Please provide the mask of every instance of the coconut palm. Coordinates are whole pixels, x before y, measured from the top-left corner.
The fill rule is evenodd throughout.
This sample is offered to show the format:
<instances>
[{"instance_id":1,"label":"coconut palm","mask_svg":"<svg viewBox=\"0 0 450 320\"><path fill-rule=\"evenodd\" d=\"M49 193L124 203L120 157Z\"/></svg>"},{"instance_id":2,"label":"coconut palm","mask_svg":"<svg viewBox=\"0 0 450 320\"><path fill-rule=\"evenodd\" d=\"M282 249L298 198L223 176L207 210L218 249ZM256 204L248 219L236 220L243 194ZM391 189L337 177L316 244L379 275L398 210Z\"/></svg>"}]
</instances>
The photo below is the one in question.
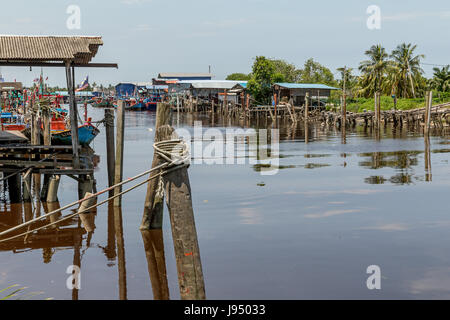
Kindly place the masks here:
<instances>
[{"instance_id":1,"label":"coconut palm","mask_svg":"<svg viewBox=\"0 0 450 320\"><path fill-rule=\"evenodd\" d=\"M434 75L432 80L431 78L431 86L436 90L441 92L445 92L450 91L450 65L445 66L440 69L436 67L434 69L433 67Z\"/></svg>"},{"instance_id":2,"label":"coconut palm","mask_svg":"<svg viewBox=\"0 0 450 320\"><path fill-rule=\"evenodd\" d=\"M360 85L361 87L360 94L364 96L372 96L376 92L381 90L382 86L386 73L386 71L389 65L388 55L385 49L380 45L373 45L370 49L365 52L365 54L369 59L361 62L359 68L360 71L362 72Z\"/></svg>"},{"instance_id":3,"label":"coconut palm","mask_svg":"<svg viewBox=\"0 0 450 320\"><path fill-rule=\"evenodd\" d=\"M388 70L388 81L396 94L404 98L415 97L417 89L419 89L421 81L422 75L424 72L420 66L420 60L426 56L420 54L415 56L414 52L418 46L404 43L397 46L393 51L391 55L392 63Z\"/></svg>"}]
</instances>

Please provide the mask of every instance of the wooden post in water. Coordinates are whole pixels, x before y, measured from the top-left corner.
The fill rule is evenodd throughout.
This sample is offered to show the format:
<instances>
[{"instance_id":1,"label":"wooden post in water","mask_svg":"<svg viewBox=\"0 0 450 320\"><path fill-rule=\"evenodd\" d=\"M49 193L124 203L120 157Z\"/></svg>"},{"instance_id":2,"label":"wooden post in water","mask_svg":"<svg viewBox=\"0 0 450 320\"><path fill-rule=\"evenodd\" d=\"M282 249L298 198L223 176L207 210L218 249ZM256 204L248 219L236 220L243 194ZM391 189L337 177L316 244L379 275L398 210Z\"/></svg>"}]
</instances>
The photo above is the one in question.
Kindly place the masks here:
<instances>
[{"instance_id":1,"label":"wooden post in water","mask_svg":"<svg viewBox=\"0 0 450 320\"><path fill-rule=\"evenodd\" d=\"M109 187L114 186L115 163L115 155L114 132L114 109L105 109L104 114L105 122L106 142L107 160L108 182ZM112 192L109 193L112 194Z\"/></svg>"},{"instance_id":2,"label":"wooden post in water","mask_svg":"<svg viewBox=\"0 0 450 320\"><path fill-rule=\"evenodd\" d=\"M31 202L32 196L32 176L30 172L26 173L25 173L22 178L22 190L23 194L22 199L25 203Z\"/></svg>"},{"instance_id":3,"label":"wooden post in water","mask_svg":"<svg viewBox=\"0 0 450 320\"><path fill-rule=\"evenodd\" d=\"M73 151L73 164L74 168L79 168L79 150L78 127L78 111L76 103L74 84L74 69L72 65L71 61L66 61L66 77L69 96L70 117L71 135Z\"/></svg>"},{"instance_id":4,"label":"wooden post in water","mask_svg":"<svg viewBox=\"0 0 450 320\"><path fill-rule=\"evenodd\" d=\"M32 120L31 140L31 144L34 145L40 145L40 130L39 121L37 113L33 107L31 122ZM33 182L35 195L38 200L40 196L41 182L41 176L39 173L35 173L32 177L33 177ZM36 160L38 156L35 156L35 160Z\"/></svg>"},{"instance_id":5,"label":"wooden post in water","mask_svg":"<svg viewBox=\"0 0 450 320\"><path fill-rule=\"evenodd\" d=\"M116 148L115 171L115 184L121 183L123 176L123 163L124 141L124 127L125 123L124 114L124 101L119 99L117 110L117 129ZM114 199L114 207L120 207L122 203L122 197L120 196ZM116 187L114 193L116 195L122 192L122 187Z\"/></svg>"},{"instance_id":6,"label":"wooden post in water","mask_svg":"<svg viewBox=\"0 0 450 320\"><path fill-rule=\"evenodd\" d=\"M143 230L158 229L162 228L163 199L161 197L157 197L157 192L159 183L159 179L153 179L148 182L147 191L145 199L143 217L140 229ZM158 103L155 130L155 135L154 142L157 142L170 139L174 129L169 130L166 126L170 123L170 105L163 103ZM160 158L156 153L153 155L152 168L158 167L157 166L162 163ZM151 174L152 177L161 171L159 170Z\"/></svg>"},{"instance_id":7,"label":"wooden post in water","mask_svg":"<svg viewBox=\"0 0 450 320\"><path fill-rule=\"evenodd\" d=\"M381 93L378 91L376 91L375 94L375 98L374 102L375 104L374 108L375 112L375 122L376 130L379 131L381 126Z\"/></svg>"},{"instance_id":8,"label":"wooden post in water","mask_svg":"<svg viewBox=\"0 0 450 320\"><path fill-rule=\"evenodd\" d=\"M305 121L308 121L309 111L309 92L307 92L305 96L305 110L304 115Z\"/></svg>"},{"instance_id":9,"label":"wooden post in water","mask_svg":"<svg viewBox=\"0 0 450 320\"><path fill-rule=\"evenodd\" d=\"M60 177L59 175L55 175L51 177L48 186L48 191L46 199L47 203L51 203L56 202L58 201L57 194L57 193L59 186L60 181Z\"/></svg>"},{"instance_id":10,"label":"wooden post in water","mask_svg":"<svg viewBox=\"0 0 450 320\"><path fill-rule=\"evenodd\" d=\"M188 171L186 167L182 167L163 176L167 206L169 210L177 267L181 298L184 300L206 300L204 281L194 216Z\"/></svg>"},{"instance_id":11,"label":"wooden post in water","mask_svg":"<svg viewBox=\"0 0 450 320\"><path fill-rule=\"evenodd\" d=\"M277 111L277 106L278 102L277 99L277 95L278 94L274 93L274 112L275 118L276 120L278 116Z\"/></svg>"},{"instance_id":12,"label":"wooden post in water","mask_svg":"<svg viewBox=\"0 0 450 320\"><path fill-rule=\"evenodd\" d=\"M51 137L50 116L50 112L49 110L50 106L50 102L48 102L48 106L46 103L41 110L42 117L43 121L43 131L44 145L46 146L50 146L51 144ZM41 192L41 200L45 200L47 198L50 179L51 175L49 174L45 174L44 176L42 189Z\"/></svg>"},{"instance_id":13,"label":"wooden post in water","mask_svg":"<svg viewBox=\"0 0 450 320\"><path fill-rule=\"evenodd\" d=\"M430 134L429 133L431 121L431 117L432 99L432 91L427 91L426 93L425 104L426 102L425 113L424 133L426 135Z\"/></svg>"}]
</instances>

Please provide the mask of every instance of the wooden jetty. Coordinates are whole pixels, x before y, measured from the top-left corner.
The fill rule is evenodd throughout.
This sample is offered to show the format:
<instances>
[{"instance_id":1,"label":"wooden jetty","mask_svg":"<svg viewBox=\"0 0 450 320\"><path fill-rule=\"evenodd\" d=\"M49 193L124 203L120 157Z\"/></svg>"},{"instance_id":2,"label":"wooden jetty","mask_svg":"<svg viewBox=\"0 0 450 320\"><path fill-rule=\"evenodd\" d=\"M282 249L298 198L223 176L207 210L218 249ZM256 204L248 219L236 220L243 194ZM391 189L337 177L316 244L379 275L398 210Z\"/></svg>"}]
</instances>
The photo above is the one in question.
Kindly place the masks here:
<instances>
[{"instance_id":1,"label":"wooden jetty","mask_svg":"<svg viewBox=\"0 0 450 320\"><path fill-rule=\"evenodd\" d=\"M117 64L105 63L91 63L103 42L101 37L73 36L0 36L0 66L9 67L60 67L65 69L67 85L69 93L71 143L72 147L51 145L49 114L45 108L40 110L41 120L44 125L43 135L44 141L41 141L39 123L36 106L33 102L24 101L24 108L31 114L31 141L25 140L16 134L9 132L1 132L0 137L0 171L9 174L10 181L14 186L16 180L20 180L20 173L28 170L33 173L35 192L40 194L41 178L40 174L44 174L43 194L47 193L48 184L52 176L66 175L76 179L79 183L79 189L86 189L86 185L92 185L93 163L92 156L83 152L79 144L78 131L78 109L75 96L75 69L79 67L88 68L118 68ZM14 172L18 175L18 179L13 176ZM80 196L85 193L80 191Z\"/></svg>"}]
</instances>

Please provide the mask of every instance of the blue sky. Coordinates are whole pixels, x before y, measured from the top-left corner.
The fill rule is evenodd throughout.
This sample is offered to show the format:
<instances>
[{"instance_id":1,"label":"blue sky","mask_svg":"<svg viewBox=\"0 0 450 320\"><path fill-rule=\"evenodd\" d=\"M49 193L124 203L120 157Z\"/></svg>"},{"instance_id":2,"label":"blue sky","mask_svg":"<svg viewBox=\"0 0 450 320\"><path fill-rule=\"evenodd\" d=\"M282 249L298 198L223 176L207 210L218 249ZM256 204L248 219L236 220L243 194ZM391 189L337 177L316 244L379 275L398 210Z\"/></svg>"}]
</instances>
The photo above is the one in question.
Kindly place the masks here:
<instances>
[{"instance_id":1,"label":"blue sky","mask_svg":"<svg viewBox=\"0 0 450 320\"><path fill-rule=\"evenodd\" d=\"M434 64L450 64L450 43L448 36L450 25L450 2L446 0L417 1L413 0L344 0L340 1L324 0L309 1L291 0L229 0L225 1L211 0L109 0L88 1L84 0L46 0L34 1L17 0L3 3L0 10L0 33L26 35L101 35L105 43L93 62L118 62L119 70L79 69L76 76L79 84L88 73L91 81L106 84L127 81L149 81L160 72L207 72L210 64L216 79L222 79L232 72L250 72L253 58L258 55L283 59L300 67L310 57L335 71L345 65L356 68L364 56L364 51L374 44L381 43L389 51L402 42L418 44L417 52L427 56L422 62ZM2 72L6 80L22 81L28 85L39 75L41 69L13 68L2 67ZM369 30L365 23L369 16L365 11L369 5L378 5L381 10L381 30ZM78 5L81 10L81 30L67 30L66 23L69 16L66 12L68 5ZM44 73L49 76L50 85L65 85L63 69L44 69ZM432 66L422 65L428 76L432 75Z\"/></svg>"}]
</instances>

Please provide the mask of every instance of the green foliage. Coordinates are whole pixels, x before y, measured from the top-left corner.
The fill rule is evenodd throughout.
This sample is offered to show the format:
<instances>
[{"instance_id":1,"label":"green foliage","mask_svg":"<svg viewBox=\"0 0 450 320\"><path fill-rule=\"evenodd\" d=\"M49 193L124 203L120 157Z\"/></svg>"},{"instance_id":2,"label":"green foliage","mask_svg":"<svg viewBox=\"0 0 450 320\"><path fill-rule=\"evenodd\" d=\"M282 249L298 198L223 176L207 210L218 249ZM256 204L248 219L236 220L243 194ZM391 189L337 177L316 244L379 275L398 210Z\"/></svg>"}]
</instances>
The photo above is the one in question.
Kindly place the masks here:
<instances>
[{"instance_id":1,"label":"green foliage","mask_svg":"<svg viewBox=\"0 0 450 320\"><path fill-rule=\"evenodd\" d=\"M440 69L438 68L433 68L434 74L434 76L432 80L431 78L430 84L432 88L441 92L450 92L450 65L445 66Z\"/></svg>"},{"instance_id":2,"label":"green foliage","mask_svg":"<svg viewBox=\"0 0 450 320\"><path fill-rule=\"evenodd\" d=\"M303 83L317 83L324 84L332 86L337 86L338 84L334 77L334 76L330 69L329 69L317 62L316 62L311 58L305 62L303 69L299 70L299 77L298 82Z\"/></svg>"},{"instance_id":3,"label":"green foliage","mask_svg":"<svg viewBox=\"0 0 450 320\"><path fill-rule=\"evenodd\" d=\"M356 98L347 100L347 110L351 112L362 112L365 110L374 110L374 98ZM397 110L408 110L417 108L421 108L425 107L425 98L397 98ZM390 110L394 109L394 99L390 96L381 96L380 102L382 110ZM433 94L433 105L438 104L446 102L450 102L450 93L437 93L437 92Z\"/></svg>"},{"instance_id":4,"label":"green foliage","mask_svg":"<svg viewBox=\"0 0 450 320\"><path fill-rule=\"evenodd\" d=\"M277 79L279 79L275 82L282 82L295 83L299 81L300 79L300 75L301 71L296 68L296 66L283 60L276 59L272 59L271 61L274 66Z\"/></svg>"},{"instance_id":5,"label":"green foliage","mask_svg":"<svg viewBox=\"0 0 450 320\"><path fill-rule=\"evenodd\" d=\"M226 80L242 81L246 81L250 80L251 76L243 73L232 73L226 77Z\"/></svg>"},{"instance_id":6,"label":"green foliage","mask_svg":"<svg viewBox=\"0 0 450 320\"><path fill-rule=\"evenodd\" d=\"M271 87L274 82L279 79L279 74L275 72L275 68L272 62L268 59L263 56L257 56L253 65L252 70L252 77L248 83L247 88L257 102L263 104L270 104L271 98L272 89Z\"/></svg>"},{"instance_id":7,"label":"green foliage","mask_svg":"<svg viewBox=\"0 0 450 320\"><path fill-rule=\"evenodd\" d=\"M365 60L360 63L359 70L362 74L358 82L359 92L361 96L368 97L373 96L375 92L376 92L382 89L382 86L386 76L386 72L389 66L388 56L389 56L386 52L385 48L380 45L374 45L369 49L365 53L369 60Z\"/></svg>"}]
</instances>

